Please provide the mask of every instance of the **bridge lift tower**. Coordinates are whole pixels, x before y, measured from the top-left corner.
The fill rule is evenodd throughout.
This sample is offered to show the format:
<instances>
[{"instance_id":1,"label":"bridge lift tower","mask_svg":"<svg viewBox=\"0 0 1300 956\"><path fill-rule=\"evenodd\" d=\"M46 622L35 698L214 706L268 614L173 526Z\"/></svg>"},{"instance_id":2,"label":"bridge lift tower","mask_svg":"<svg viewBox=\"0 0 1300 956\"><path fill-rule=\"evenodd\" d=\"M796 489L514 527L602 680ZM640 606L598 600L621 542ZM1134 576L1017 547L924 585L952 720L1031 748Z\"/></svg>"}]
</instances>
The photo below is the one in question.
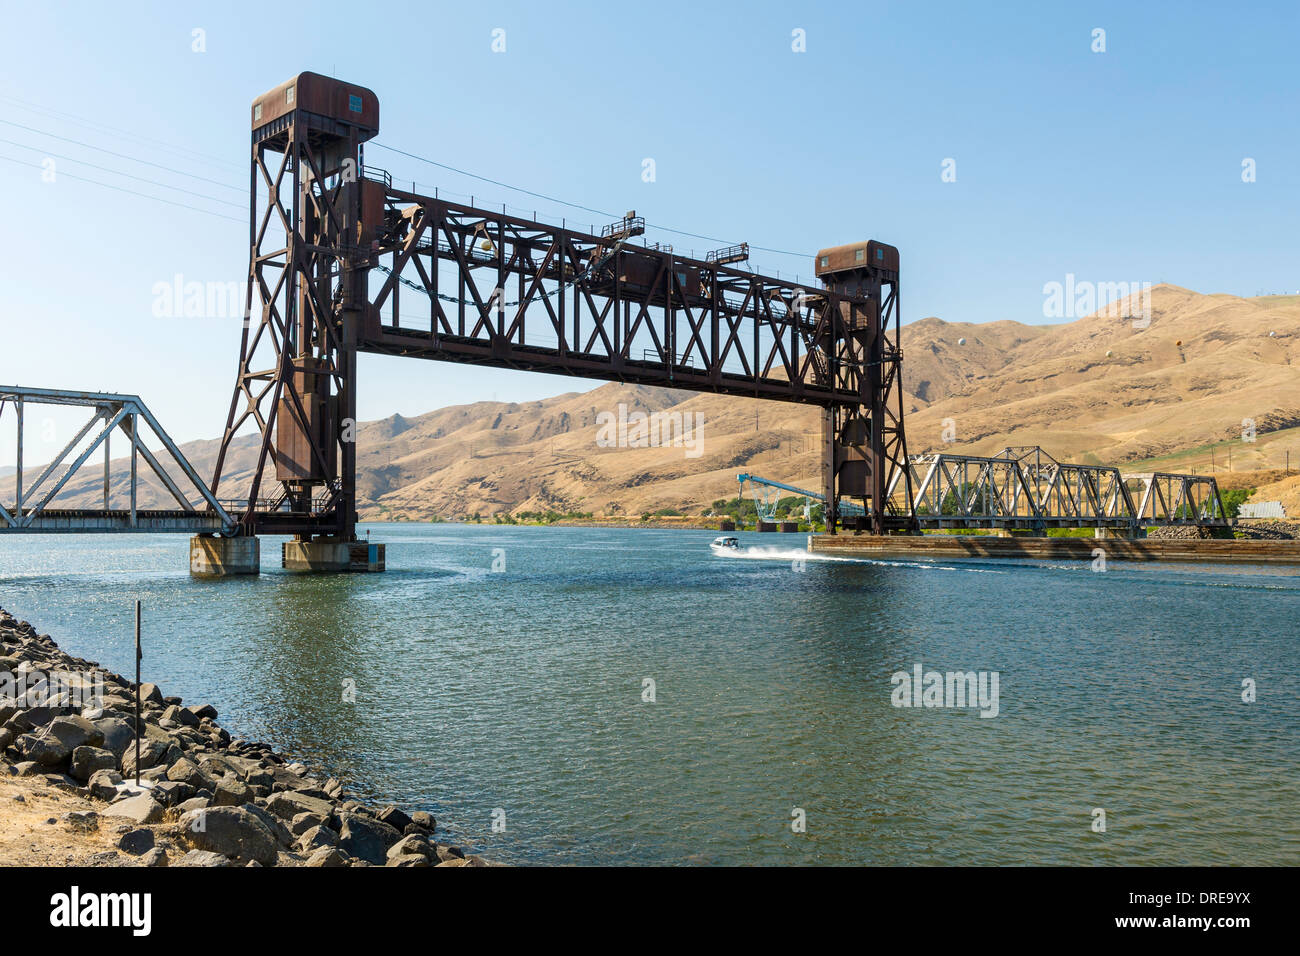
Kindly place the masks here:
<instances>
[{"instance_id":1,"label":"bridge lift tower","mask_svg":"<svg viewBox=\"0 0 1300 956\"><path fill-rule=\"evenodd\" d=\"M377 570L383 567L382 547L357 541L356 444L358 352L415 357L819 405L825 420L824 480L829 528L882 533L913 528L899 377L899 258L896 248L874 241L822 250L814 267L823 287L814 290L751 271L728 249L700 260L674 254L671 247L633 243L646 227L638 216L586 231L401 190L386 172L365 165L364 147L379 131L379 99L364 87L305 71L253 101L251 113L249 279L237 375L211 487L217 492L236 432L251 426L261 438L237 535L285 534L284 566L301 570ZM196 538L217 566L230 538ZM859 500L864 514L841 516L841 498Z\"/></svg>"}]
</instances>

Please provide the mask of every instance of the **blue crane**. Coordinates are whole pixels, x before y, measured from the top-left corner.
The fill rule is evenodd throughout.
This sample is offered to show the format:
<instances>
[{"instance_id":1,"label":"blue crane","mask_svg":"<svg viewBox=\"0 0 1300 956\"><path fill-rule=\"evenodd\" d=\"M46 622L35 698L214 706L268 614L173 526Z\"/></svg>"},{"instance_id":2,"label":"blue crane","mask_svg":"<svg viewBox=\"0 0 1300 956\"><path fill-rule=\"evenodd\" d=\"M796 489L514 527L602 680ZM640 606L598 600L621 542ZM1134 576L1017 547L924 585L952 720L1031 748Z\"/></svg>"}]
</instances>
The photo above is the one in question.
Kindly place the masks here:
<instances>
[{"instance_id":1,"label":"blue crane","mask_svg":"<svg viewBox=\"0 0 1300 956\"><path fill-rule=\"evenodd\" d=\"M737 476L740 488L740 498L743 499L745 492L745 483L750 482L754 487L754 498L758 520L762 522L776 522L776 511L780 496L777 491L785 491L805 498L804 513L805 521L810 520L811 501L825 502L823 494L788 484L748 474L742 473ZM840 513L844 515L859 515L865 513L862 507L850 501L842 500L840 506Z\"/></svg>"}]
</instances>

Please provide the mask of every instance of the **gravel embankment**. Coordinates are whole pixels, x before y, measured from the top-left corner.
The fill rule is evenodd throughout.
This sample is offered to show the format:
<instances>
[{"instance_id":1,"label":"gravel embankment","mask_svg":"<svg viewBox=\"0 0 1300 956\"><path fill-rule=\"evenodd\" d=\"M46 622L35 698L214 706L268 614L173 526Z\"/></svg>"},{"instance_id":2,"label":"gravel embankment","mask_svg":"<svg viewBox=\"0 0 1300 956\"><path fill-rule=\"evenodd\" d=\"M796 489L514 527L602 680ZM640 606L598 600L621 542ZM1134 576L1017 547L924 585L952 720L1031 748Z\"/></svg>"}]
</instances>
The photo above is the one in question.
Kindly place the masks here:
<instances>
[{"instance_id":1,"label":"gravel embankment","mask_svg":"<svg viewBox=\"0 0 1300 956\"><path fill-rule=\"evenodd\" d=\"M128 680L61 651L49 636L0 609L0 775L74 794L96 807L64 814L65 828L110 835L118 853L101 854L104 863L152 866L485 866L491 864L435 839L436 821L428 812L368 807L348 793L336 778L322 780L264 745L234 739L216 723L217 713L211 705L184 705L152 684L143 683L139 759L141 789L135 789L134 687Z\"/></svg>"},{"instance_id":2,"label":"gravel embankment","mask_svg":"<svg viewBox=\"0 0 1300 956\"><path fill-rule=\"evenodd\" d=\"M1239 522L1235 529L1243 537L1249 539L1279 540L1300 539L1300 522L1277 519L1260 519Z\"/></svg>"},{"instance_id":3,"label":"gravel embankment","mask_svg":"<svg viewBox=\"0 0 1300 956\"><path fill-rule=\"evenodd\" d=\"M1300 538L1300 523L1283 520L1262 519L1239 522L1233 529L1236 537L1249 540L1290 540ZM1148 532L1148 537L1154 539L1207 539L1213 537L1209 529L1200 529L1194 526L1166 526L1151 528Z\"/></svg>"}]
</instances>

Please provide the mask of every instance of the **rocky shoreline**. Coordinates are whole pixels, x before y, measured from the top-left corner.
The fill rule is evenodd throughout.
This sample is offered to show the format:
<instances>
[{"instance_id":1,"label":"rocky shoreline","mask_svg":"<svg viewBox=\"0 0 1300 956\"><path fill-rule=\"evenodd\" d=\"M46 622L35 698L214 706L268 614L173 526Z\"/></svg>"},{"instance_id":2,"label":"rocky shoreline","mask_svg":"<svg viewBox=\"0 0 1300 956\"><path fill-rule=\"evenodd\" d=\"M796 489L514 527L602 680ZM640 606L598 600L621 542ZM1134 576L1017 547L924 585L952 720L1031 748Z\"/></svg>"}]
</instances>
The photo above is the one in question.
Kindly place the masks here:
<instances>
[{"instance_id":1,"label":"rocky shoreline","mask_svg":"<svg viewBox=\"0 0 1300 956\"><path fill-rule=\"evenodd\" d=\"M174 866L345 866L448 867L493 865L436 839L437 822L428 812L366 806L334 778L323 779L263 744L234 739L217 722L217 711L210 705L187 705L148 683L142 684L138 789L133 683L62 651L52 639L0 608L0 763L0 778L39 778L42 785L88 798L97 808L64 814L63 824L75 830L111 830L117 837L109 865Z\"/></svg>"}]
</instances>

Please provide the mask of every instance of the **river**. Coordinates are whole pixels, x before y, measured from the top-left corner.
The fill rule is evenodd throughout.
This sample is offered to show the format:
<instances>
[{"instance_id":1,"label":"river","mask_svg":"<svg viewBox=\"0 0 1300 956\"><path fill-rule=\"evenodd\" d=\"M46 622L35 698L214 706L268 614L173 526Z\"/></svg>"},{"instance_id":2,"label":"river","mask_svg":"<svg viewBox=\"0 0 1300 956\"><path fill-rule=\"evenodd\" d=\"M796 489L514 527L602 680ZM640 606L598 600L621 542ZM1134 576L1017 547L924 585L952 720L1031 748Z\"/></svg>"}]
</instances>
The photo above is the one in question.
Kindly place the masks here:
<instances>
[{"instance_id":1,"label":"river","mask_svg":"<svg viewBox=\"0 0 1300 956\"><path fill-rule=\"evenodd\" d=\"M1293 568L1111 563L1100 573L1088 563L813 560L802 554L803 536L741 534L744 556L715 557L706 531L430 524L363 525L388 550L386 574L297 577L279 570L279 539L264 538L262 575L202 582L187 575L187 540L179 535L0 536L0 604L77 654L124 674L132 673L132 600L144 601L144 677L191 702L212 702L231 734L269 743L339 775L369 800L431 810L452 839L491 858L518 863L635 864L1295 864L1299 862L1300 580ZM996 717L975 707L899 707L899 679L928 671L997 674Z\"/></svg>"}]
</instances>

